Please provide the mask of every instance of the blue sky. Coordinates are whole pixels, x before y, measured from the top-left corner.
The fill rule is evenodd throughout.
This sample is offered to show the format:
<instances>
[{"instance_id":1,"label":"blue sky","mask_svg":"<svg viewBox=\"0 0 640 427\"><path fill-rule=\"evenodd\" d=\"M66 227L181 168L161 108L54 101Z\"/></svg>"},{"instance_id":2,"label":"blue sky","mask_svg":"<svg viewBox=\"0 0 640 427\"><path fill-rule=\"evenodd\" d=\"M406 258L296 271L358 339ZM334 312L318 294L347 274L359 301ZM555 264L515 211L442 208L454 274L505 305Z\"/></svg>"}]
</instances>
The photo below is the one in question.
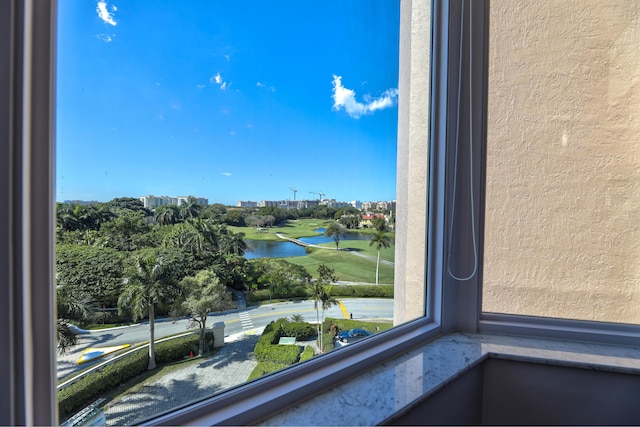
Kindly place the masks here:
<instances>
[{"instance_id":1,"label":"blue sky","mask_svg":"<svg viewBox=\"0 0 640 427\"><path fill-rule=\"evenodd\" d=\"M237 200L293 199L292 187L298 190L296 199L317 198L308 192L324 192L326 197L343 201L395 200L398 64L399 0L278 0L274 1L254 0L152 0L59 0L58 5L57 120L57 201L73 199L106 201L115 197L152 195L194 195L225 204L235 204Z\"/></svg>"}]
</instances>

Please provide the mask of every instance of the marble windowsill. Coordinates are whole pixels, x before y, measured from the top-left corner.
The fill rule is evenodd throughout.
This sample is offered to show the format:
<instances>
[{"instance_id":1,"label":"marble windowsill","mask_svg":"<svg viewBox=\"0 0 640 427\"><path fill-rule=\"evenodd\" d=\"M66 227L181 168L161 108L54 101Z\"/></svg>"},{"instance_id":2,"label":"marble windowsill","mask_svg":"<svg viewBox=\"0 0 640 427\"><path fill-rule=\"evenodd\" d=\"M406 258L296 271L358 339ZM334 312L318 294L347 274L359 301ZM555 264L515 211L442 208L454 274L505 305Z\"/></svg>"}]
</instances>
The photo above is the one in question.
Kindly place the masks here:
<instances>
[{"instance_id":1,"label":"marble windowsill","mask_svg":"<svg viewBox=\"0 0 640 427\"><path fill-rule=\"evenodd\" d=\"M551 364L640 374L640 348L622 347L580 342L540 339L501 335L453 333L446 335L384 363L365 373L335 386L312 398L267 419L260 425L376 425L426 394L442 387L488 356Z\"/></svg>"}]
</instances>

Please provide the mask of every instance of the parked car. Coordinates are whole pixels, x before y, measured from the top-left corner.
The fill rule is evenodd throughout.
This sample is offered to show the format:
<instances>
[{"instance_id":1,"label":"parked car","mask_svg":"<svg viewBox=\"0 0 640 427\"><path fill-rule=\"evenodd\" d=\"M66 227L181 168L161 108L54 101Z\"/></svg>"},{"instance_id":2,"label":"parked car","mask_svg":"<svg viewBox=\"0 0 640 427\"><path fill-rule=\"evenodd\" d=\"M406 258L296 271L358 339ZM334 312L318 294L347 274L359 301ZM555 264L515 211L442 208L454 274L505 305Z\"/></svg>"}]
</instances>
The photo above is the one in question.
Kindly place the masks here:
<instances>
[{"instance_id":1,"label":"parked car","mask_svg":"<svg viewBox=\"0 0 640 427\"><path fill-rule=\"evenodd\" d=\"M373 335L372 333L366 330L359 328L355 328L348 331L343 331L338 333L335 338L335 342L336 346L344 346L359 340L368 336Z\"/></svg>"}]
</instances>

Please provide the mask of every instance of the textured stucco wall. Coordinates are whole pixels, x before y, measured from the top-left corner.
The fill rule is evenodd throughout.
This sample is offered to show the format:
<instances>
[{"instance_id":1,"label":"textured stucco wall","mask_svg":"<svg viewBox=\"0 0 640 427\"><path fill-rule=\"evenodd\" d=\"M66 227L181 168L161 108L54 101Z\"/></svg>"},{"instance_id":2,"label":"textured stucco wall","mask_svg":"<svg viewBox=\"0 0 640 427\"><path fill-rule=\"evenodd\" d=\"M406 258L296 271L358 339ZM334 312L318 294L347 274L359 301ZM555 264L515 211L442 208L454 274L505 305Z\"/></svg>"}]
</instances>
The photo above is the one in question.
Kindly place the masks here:
<instances>
[{"instance_id":1,"label":"textured stucco wall","mask_svg":"<svg viewBox=\"0 0 640 427\"><path fill-rule=\"evenodd\" d=\"M397 185L396 196L397 202L395 262L394 282L396 287L394 298L394 324L397 325L424 316L425 310L425 299L426 215L427 180L428 172L427 152L429 106L430 26L423 24L430 21L430 0L406 0L401 2L399 111L397 166Z\"/></svg>"},{"instance_id":2,"label":"textured stucco wall","mask_svg":"<svg viewBox=\"0 0 640 427\"><path fill-rule=\"evenodd\" d=\"M530 1L492 0L490 18L489 107L483 311L633 323L640 323L640 4L638 0L544 0Z\"/></svg>"}]
</instances>

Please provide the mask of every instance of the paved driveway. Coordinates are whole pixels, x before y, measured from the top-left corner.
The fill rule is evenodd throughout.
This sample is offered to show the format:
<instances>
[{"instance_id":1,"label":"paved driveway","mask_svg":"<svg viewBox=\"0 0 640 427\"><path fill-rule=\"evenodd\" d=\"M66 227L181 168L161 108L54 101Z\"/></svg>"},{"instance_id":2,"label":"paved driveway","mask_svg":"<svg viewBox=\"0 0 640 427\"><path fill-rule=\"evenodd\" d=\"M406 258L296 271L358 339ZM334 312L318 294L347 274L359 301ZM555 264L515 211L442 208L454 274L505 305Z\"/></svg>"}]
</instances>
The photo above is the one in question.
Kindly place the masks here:
<instances>
[{"instance_id":1,"label":"paved driveway","mask_svg":"<svg viewBox=\"0 0 640 427\"><path fill-rule=\"evenodd\" d=\"M200 362L171 373L157 380L144 385L141 389L109 403L104 409L107 420L107 425L131 425L186 404L208 397L245 381L258 363L253 358L253 350L260 336L261 331L254 335L239 334L225 338L225 346L213 356L204 359Z\"/></svg>"}]
</instances>

